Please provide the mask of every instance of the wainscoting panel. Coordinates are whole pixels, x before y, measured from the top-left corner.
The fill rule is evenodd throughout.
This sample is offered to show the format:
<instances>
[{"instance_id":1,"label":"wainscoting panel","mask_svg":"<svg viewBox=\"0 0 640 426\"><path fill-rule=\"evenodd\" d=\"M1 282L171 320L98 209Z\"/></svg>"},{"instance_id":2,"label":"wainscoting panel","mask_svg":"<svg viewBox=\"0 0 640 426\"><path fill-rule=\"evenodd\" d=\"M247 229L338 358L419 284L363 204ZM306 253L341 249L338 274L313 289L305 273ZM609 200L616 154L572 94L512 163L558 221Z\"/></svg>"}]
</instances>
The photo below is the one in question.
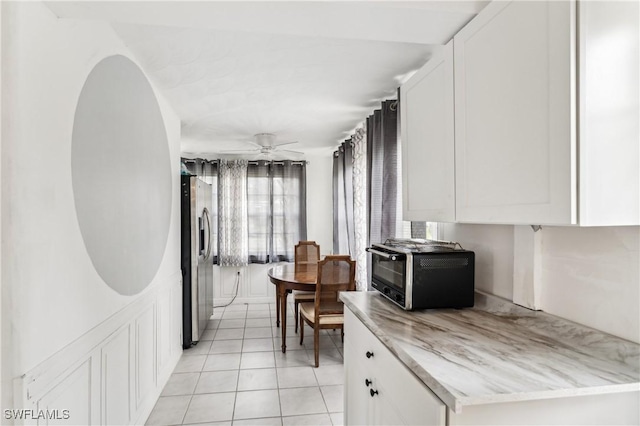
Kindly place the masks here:
<instances>
[{"instance_id":1,"label":"wainscoting panel","mask_svg":"<svg viewBox=\"0 0 640 426\"><path fill-rule=\"evenodd\" d=\"M165 280L156 284L136 300L43 362L14 381L14 397L16 408L34 410L51 410L47 414L55 418L20 422L15 424L78 424L87 425L108 424L113 425L144 424L155 403L182 353L181 342L181 306L182 284L181 272L177 271ZM65 414L64 410L68 410L68 419L63 418Z\"/></svg>"},{"instance_id":2,"label":"wainscoting panel","mask_svg":"<svg viewBox=\"0 0 640 426\"><path fill-rule=\"evenodd\" d=\"M64 377L52 388L38 399L36 406L36 410L42 410L47 413L44 419L38 419L36 424L41 425L68 424L90 424L94 423L92 420L91 400L93 396L92 387L92 360L88 359L71 371Z\"/></svg>"},{"instance_id":3,"label":"wainscoting panel","mask_svg":"<svg viewBox=\"0 0 640 426\"><path fill-rule=\"evenodd\" d=\"M269 281L267 274L268 268L265 268L262 264L261 267L249 267L247 276L248 288L248 297L252 298L259 297L268 297L268 285L274 286Z\"/></svg>"},{"instance_id":4,"label":"wainscoting panel","mask_svg":"<svg viewBox=\"0 0 640 426\"><path fill-rule=\"evenodd\" d=\"M237 293L239 297L243 297L246 293L244 287L246 271L247 267L218 267L220 271L219 275L220 277L219 288L221 292L220 297L230 299ZM240 271L240 276L238 282L237 272ZM236 283L237 285L237 290L236 289Z\"/></svg>"},{"instance_id":5,"label":"wainscoting panel","mask_svg":"<svg viewBox=\"0 0 640 426\"><path fill-rule=\"evenodd\" d=\"M171 342L174 329L171 322L174 318L171 311L173 306L171 302L172 294L171 288L165 288L158 294L157 313L157 348L158 346L157 368L156 375L161 376L166 369L172 356Z\"/></svg>"},{"instance_id":6,"label":"wainscoting panel","mask_svg":"<svg viewBox=\"0 0 640 426\"><path fill-rule=\"evenodd\" d=\"M124 327L102 347L101 365L102 369L101 373L102 383L102 401L101 424L124 425L131 423L131 411L130 374L131 370L130 357L130 328L128 325Z\"/></svg>"},{"instance_id":7,"label":"wainscoting panel","mask_svg":"<svg viewBox=\"0 0 640 426\"><path fill-rule=\"evenodd\" d=\"M248 303L273 303L275 300L275 286L270 281L267 275L268 270L273 267L285 263L279 263L275 264L252 264L247 266L235 267L225 267L213 266L214 270L214 306L219 306L230 302L236 293L236 275L239 270L241 274L237 295L233 303L235 304Z\"/></svg>"},{"instance_id":8,"label":"wainscoting panel","mask_svg":"<svg viewBox=\"0 0 640 426\"><path fill-rule=\"evenodd\" d=\"M135 319L136 339L136 372L135 376L136 390L136 410L143 404L145 398L150 395L150 390L154 388L156 383L156 378L155 357L153 356L155 352L155 334L154 313L155 305L150 305Z\"/></svg>"}]
</instances>

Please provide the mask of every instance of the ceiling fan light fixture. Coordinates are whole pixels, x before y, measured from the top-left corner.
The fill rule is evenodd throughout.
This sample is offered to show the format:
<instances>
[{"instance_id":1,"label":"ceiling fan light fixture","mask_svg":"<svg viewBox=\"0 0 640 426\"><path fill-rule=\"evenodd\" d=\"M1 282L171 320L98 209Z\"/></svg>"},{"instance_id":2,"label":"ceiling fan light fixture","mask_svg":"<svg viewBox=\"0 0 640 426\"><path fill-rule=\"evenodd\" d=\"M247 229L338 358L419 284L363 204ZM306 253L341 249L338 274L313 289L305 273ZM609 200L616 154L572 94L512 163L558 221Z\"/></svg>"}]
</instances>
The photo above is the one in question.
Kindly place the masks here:
<instances>
[{"instance_id":1,"label":"ceiling fan light fixture","mask_svg":"<svg viewBox=\"0 0 640 426\"><path fill-rule=\"evenodd\" d=\"M254 135L255 144L256 143L264 147L273 147L275 142L276 138L275 134L269 133L259 133Z\"/></svg>"}]
</instances>

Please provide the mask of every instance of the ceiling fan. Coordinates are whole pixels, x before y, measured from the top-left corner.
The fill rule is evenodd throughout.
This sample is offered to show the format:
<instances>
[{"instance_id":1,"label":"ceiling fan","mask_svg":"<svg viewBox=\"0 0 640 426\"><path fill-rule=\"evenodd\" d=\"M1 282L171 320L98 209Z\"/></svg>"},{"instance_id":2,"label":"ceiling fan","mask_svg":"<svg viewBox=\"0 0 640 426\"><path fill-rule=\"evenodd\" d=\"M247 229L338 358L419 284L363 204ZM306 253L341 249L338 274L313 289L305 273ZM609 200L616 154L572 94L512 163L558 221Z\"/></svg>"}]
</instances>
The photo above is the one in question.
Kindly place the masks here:
<instances>
[{"instance_id":1,"label":"ceiling fan","mask_svg":"<svg viewBox=\"0 0 640 426\"><path fill-rule=\"evenodd\" d=\"M281 146L299 143L296 141L280 143L275 143L276 139L276 135L271 133L259 133L254 136L254 141L249 141L247 142L255 146L255 148L244 150L227 150L221 151L221 153L234 154L243 154L247 153L258 154L262 156L269 157L276 153L287 153L299 155L305 154L303 152L284 149L280 149Z\"/></svg>"}]
</instances>

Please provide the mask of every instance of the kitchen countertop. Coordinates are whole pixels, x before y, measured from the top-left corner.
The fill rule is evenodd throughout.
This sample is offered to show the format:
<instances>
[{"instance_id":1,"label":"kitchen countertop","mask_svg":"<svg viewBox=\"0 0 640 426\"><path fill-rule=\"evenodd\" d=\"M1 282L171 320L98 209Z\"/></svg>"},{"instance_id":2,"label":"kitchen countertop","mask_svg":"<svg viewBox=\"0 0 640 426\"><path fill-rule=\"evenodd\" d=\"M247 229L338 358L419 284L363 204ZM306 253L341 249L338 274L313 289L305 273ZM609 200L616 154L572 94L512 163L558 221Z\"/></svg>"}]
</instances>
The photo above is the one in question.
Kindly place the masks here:
<instances>
[{"instance_id":1,"label":"kitchen countertop","mask_svg":"<svg viewBox=\"0 0 640 426\"><path fill-rule=\"evenodd\" d=\"M376 292L342 292L340 296L344 303L387 348L393 353L453 411L459 414L464 406L618 392L640 391L640 345L539 311L533 311L496 297L477 293L474 308L427 310L408 312L394 305Z\"/></svg>"}]
</instances>

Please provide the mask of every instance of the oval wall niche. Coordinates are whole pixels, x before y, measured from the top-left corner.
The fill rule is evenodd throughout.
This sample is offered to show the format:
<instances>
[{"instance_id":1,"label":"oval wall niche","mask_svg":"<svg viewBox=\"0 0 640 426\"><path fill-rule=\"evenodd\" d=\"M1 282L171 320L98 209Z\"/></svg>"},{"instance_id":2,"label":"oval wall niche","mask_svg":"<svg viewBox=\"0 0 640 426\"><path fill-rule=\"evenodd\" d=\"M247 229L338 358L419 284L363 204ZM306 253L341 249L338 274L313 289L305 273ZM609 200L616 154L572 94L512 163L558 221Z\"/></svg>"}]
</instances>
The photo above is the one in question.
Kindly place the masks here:
<instances>
[{"instance_id":1,"label":"oval wall niche","mask_svg":"<svg viewBox=\"0 0 640 426\"><path fill-rule=\"evenodd\" d=\"M94 267L107 285L121 295L134 295L146 288L155 276L164 254L169 232L172 197L171 170L167 136L157 99L147 79L138 66L126 57L118 55L106 58L97 64L87 78L80 95L76 109L73 128L71 153L72 181L76 212L83 240Z\"/></svg>"}]
</instances>

